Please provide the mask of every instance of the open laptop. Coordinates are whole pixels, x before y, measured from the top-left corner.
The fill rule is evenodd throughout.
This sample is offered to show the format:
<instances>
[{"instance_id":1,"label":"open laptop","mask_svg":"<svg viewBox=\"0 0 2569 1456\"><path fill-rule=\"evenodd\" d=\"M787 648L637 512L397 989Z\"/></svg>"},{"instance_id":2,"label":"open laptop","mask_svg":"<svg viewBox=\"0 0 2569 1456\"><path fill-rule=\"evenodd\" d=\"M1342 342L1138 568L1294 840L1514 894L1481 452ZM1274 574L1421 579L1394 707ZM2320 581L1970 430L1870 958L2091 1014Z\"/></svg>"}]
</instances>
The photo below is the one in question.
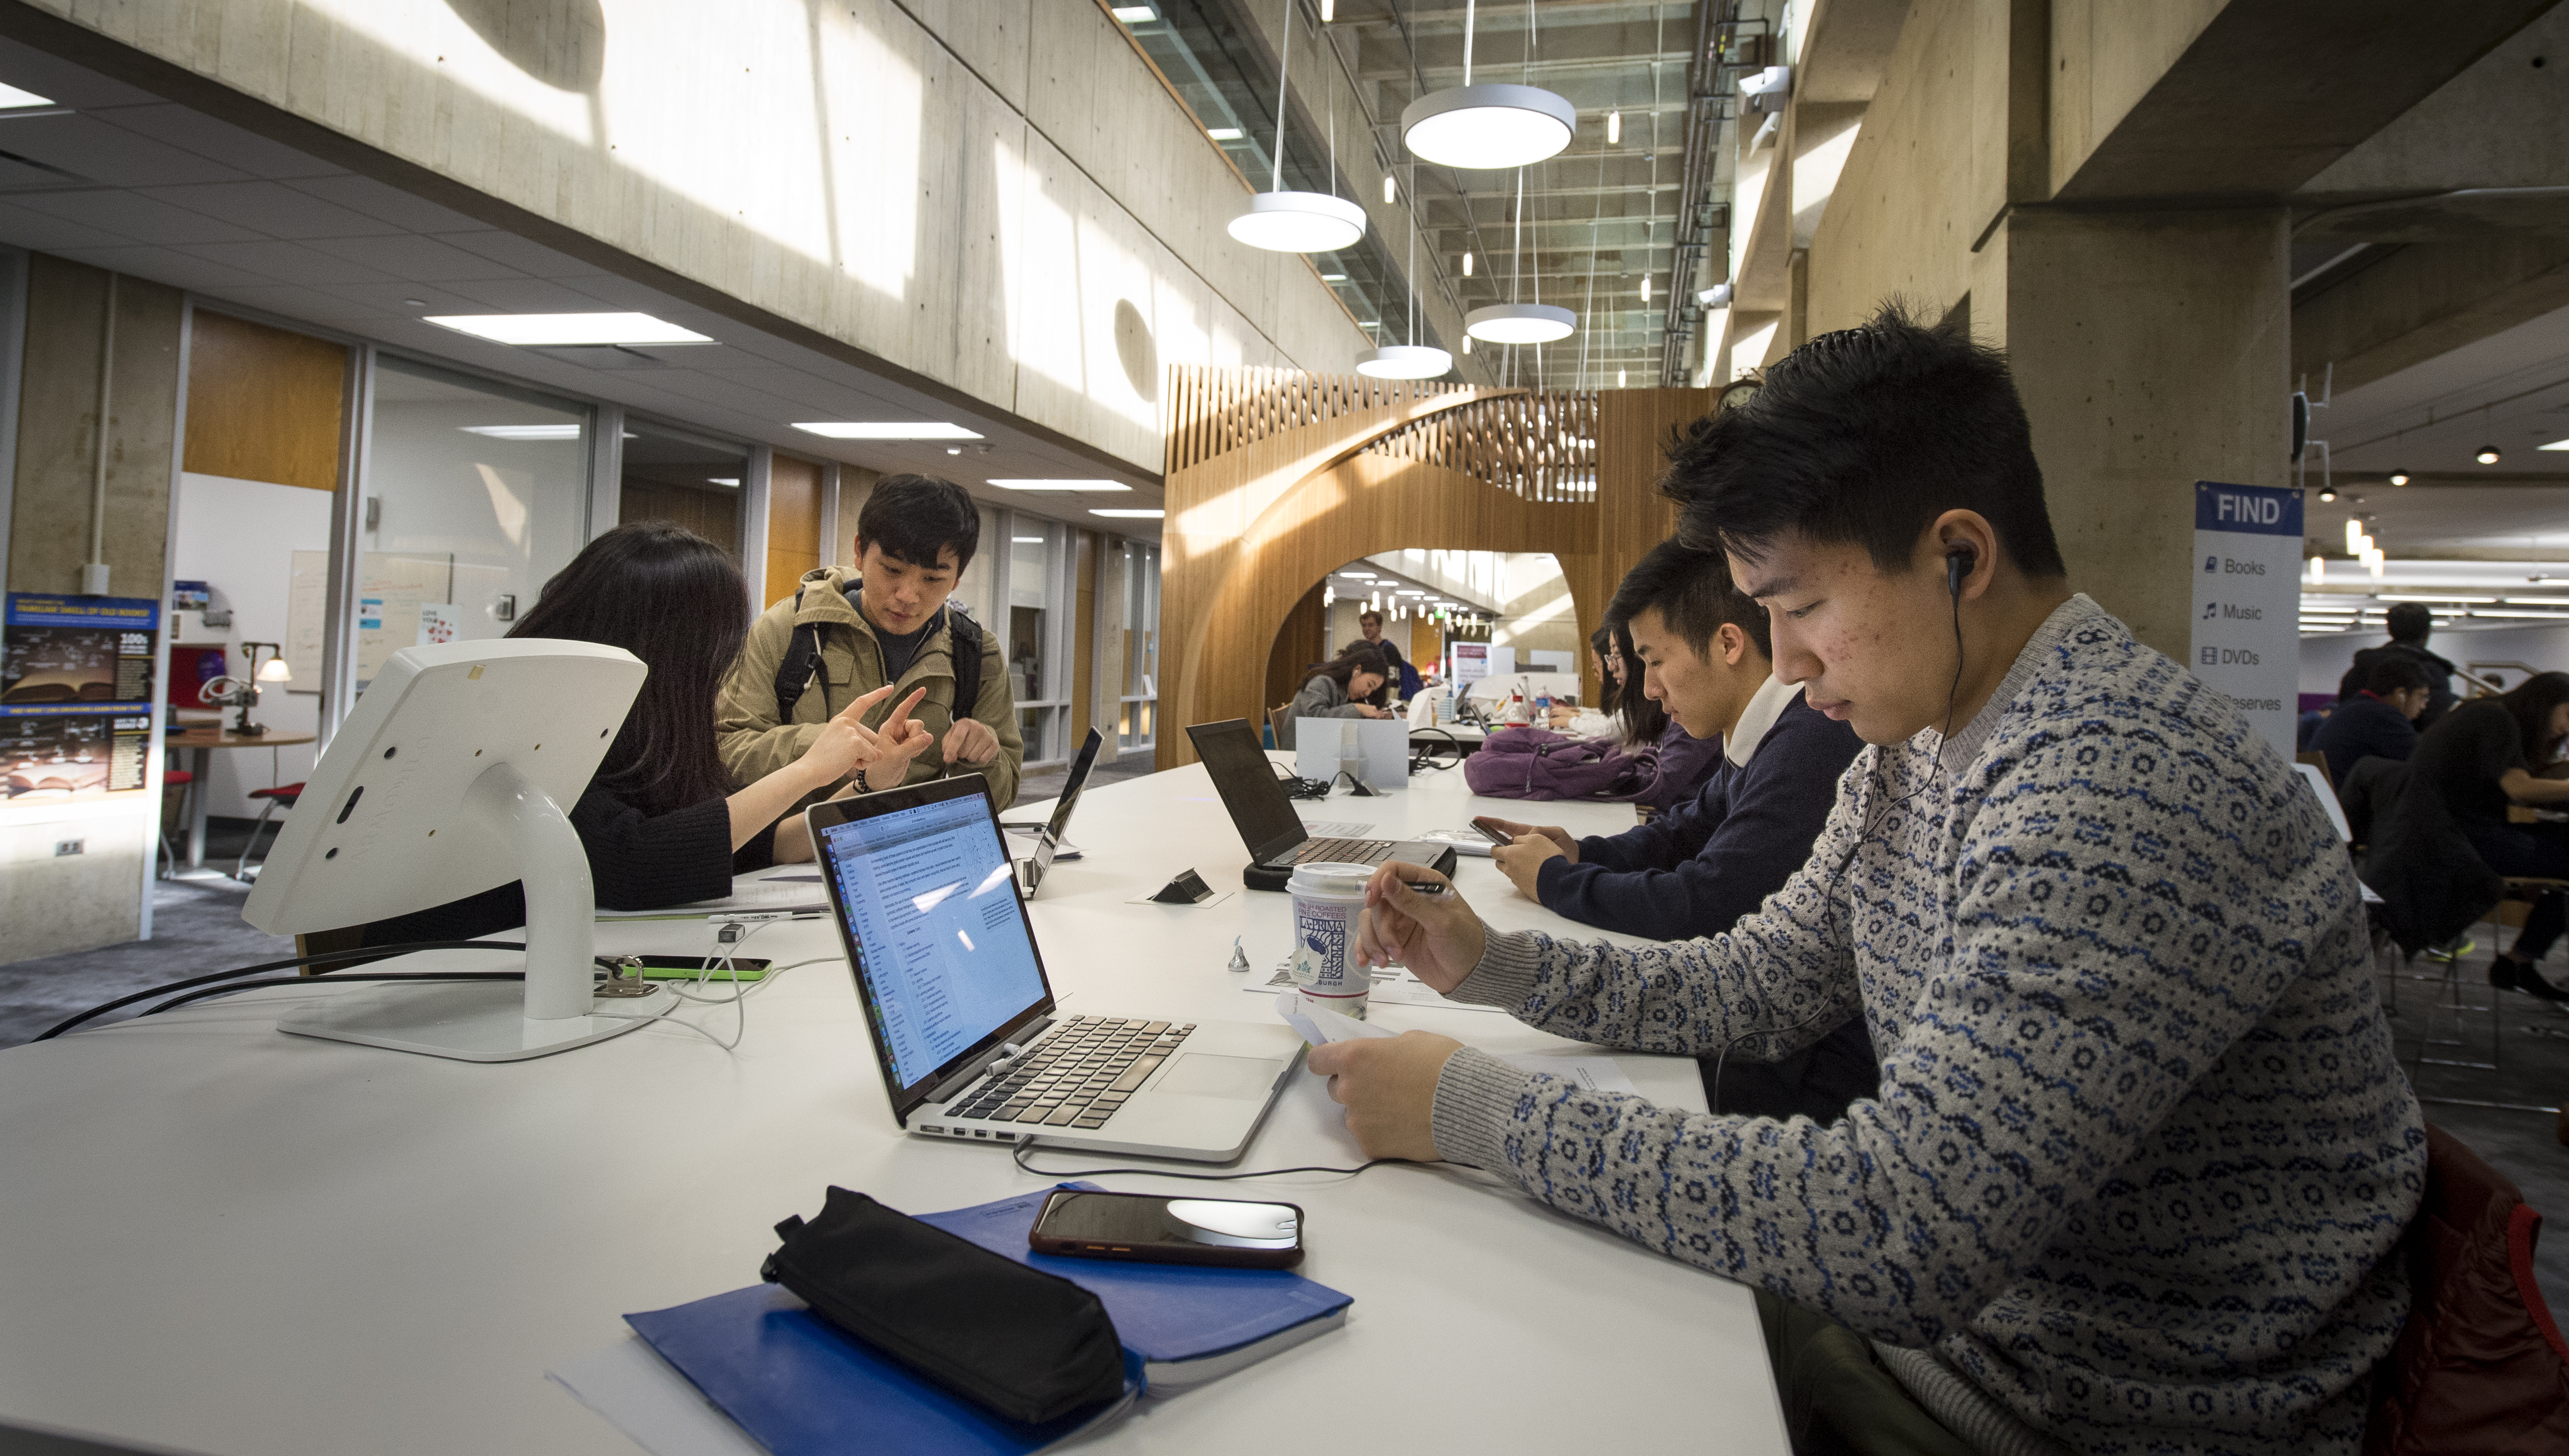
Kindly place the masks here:
<instances>
[{"instance_id":1,"label":"open laptop","mask_svg":"<svg viewBox=\"0 0 2569 1456\"><path fill-rule=\"evenodd\" d=\"M1243 882L1250 890L1284 890L1295 864L1316 862L1378 864L1397 859L1450 875L1457 860L1451 847L1426 842L1336 838L1312 839L1261 746L1257 731L1244 718L1190 726L1187 731L1252 857Z\"/></svg>"},{"instance_id":2,"label":"open laptop","mask_svg":"<svg viewBox=\"0 0 2569 1456\"><path fill-rule=\"evenodd\" d=\"M806 814L895 1116L914 1135L1228 1162L1242 1153L1303 1049L1302 1038L1284 1023L1197 1022L1170 1015L1059 1015L981 774L973 774L816 804Z\"/></svg>"},{"instance_id":3,"label":"open laptop","mask_svg":"<svg viewBox=\"0 0 2569 1456\"><path fill-rule=\"evenodd\" d=\"M1069 771L1050 820L1040 825L1001 824L1003 829L1012 833L1031 834L1036 841L1033 856L1016 864L1021 891L1027 899L1033 899L1056 856L1067 846L1064 838L1073 812L1102 745L1102 732L1092 727ZM1069 857L1078 859L1079 851L1071 848Z\"/></svg>"}]
</instances>

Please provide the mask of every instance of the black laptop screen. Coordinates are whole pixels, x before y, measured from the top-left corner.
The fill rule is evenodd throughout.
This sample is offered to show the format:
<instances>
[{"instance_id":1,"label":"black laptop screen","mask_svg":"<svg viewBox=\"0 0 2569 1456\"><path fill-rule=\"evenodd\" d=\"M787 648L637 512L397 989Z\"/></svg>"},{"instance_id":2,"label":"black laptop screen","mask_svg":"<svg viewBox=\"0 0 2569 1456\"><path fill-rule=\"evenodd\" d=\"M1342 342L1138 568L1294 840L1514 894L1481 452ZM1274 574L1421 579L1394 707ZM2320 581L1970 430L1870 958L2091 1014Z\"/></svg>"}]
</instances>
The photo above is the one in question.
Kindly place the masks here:
<instances>
[{"instance_id":1,"label":"black laptop screen","mask_svg":"<svg viewBox=\"0 0 2569 1456\"><path fill-rule=\"evenodd\" d=\"M1187 731L1256 864L1265 863L1310 837L1262 747L1258 733L1245 719L1190 726Z\"/></svg>"},{"instance_id":2,"label":"black laptop screen","mask_svg":"<svg viewBox=\"0 0 2569 1456\"><path fill-rule=\"evenodd\" d=\"M824 828L824 856L858 951L857 975L901 1088L914 1087L1046 1000L1048 989L1012 884L1010 866L982 794L944 798Z\"/></svg>"}]
</instances>

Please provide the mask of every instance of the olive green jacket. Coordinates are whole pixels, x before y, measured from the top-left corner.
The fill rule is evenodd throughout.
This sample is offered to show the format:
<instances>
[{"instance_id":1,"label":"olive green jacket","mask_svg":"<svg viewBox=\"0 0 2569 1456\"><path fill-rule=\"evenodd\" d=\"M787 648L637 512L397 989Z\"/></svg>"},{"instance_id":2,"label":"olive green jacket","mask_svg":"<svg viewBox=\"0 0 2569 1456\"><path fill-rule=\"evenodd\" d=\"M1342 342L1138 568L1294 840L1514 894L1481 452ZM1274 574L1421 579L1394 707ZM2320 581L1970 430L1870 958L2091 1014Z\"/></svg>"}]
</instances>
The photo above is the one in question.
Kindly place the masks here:
<instances>
[{"instance_id":1,"label":"olive green jacket","mask_svg":"<svg viewBox=\"0 0 2569 1456\"><path fill-rule=\"evenodd\" d=\"M806 573L798 595L775 603L753 624L717 698L716 723L720 756L738 783L744 786L799 759L826 723L856 698L885 683L883 656L874 631L844 594L850 582L835 565ZM926 695L912 713L937 741L911 763L906 783L945 776L940 743L954 720L951 628L941 624L924 640L891 696L868 712L863 722L876 727L915 686L925 686ZM1007 668L995 635L985 624L978 700L969 713L991 727L1000 747L996 758L975 771L987 775L994 804L1004 811L1016 798L1024 754ZM820 627L821 668L798 700L789 721L779 723L774 679L799 621ZM835 785L813 797L829 797Z\"/></svg>"}]
</instances>

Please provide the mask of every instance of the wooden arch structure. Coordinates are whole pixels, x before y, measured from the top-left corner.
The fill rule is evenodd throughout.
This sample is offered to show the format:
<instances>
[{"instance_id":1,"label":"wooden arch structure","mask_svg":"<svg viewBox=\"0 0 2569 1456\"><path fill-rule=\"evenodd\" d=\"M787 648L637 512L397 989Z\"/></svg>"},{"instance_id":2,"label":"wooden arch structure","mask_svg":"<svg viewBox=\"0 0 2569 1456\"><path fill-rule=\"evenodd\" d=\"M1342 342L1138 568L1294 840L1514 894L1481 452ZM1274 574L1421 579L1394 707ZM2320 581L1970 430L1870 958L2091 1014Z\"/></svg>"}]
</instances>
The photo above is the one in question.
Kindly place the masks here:
<instances>
[{"instance_id":1,"label":"wooden arch structure","mask_svg":"<svg viewBox=\"0 0 2569 1456\"><path fill-rule=\"evenodd\" d=\"M1167 454L1157 765L1166 769L1196 760L1184 725L1237 717L1260 720L1270 647L1294 604L1330 571L1362 556L1409 547L1552 552L1562 561L1582 636L1592 630L1615 583L1639 556L1665 537L1671 517L1654 493L1665 435L1710 407L1709 390L1537 391L1319 376L1271 369L1174 369Z\"/></svg>"}]
</instances>

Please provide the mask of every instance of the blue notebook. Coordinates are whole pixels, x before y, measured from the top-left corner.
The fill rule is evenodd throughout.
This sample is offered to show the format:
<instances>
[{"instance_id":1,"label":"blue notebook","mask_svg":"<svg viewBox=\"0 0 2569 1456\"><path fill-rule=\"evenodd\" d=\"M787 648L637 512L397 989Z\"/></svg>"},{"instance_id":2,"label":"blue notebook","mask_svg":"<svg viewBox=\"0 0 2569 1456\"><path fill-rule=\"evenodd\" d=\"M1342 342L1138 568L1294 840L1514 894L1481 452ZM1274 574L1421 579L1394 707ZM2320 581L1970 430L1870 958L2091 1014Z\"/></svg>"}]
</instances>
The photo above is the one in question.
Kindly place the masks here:
<instances>
[{"instance_id":1,"label":"blue notebook","mask_svg":"<svg viewBox=\"0 0 2569 1456\"><path fill-rule=\"evenodd\" d=\"M1026 1265L1072 1280L1100 1296L1125 1348L1145 1359L1149 1389L1167 1394L1213 1379L1341 1325L1352 1298L1291 1272L1075 1259L1035 1254L1027 1237L1049 1189L979 1206L920 1217L921 1221ZM1096 1185L1083 1182L1058 1186L1099 1192Z\"/></svg>"},{"instance_id":2,"label":"blue notebook","mask_svg":"<svg viewBox=\"0 0 2569 1456\"><path fill-rule=\"evenodd\" d=\"M1125 1348L1127 1400L1043 1426L1019 1426L918 1377L816 1314L782 1286L764 1283L672 1307L624 1316L638 1335L774 1456L819 1456L847 1451L853 1433L862 1433L866 1449L972 1456L1026 1456L1118 1415L1145 1383L1156 1393L1171 1393L1218 1377L1342 1324L1351 1298L1286 1271L1259 1271L1066 1259L1032 1254L1026 1238L1048 1190L920 1220L1030 1266L1071 1278L1101 1296Z\"/></svg>"},{"instance_id":3,"label":"blue notebook","mask_svg":"<svg viewBox=\"0 0 2569 1456\"><path fill-rule=\"evenodd\" d=\"M1105 1407L1038 1426L1019 1425L918 1377L817 1315L781 1285L763 1283L665 1309L625 1315L627 1323L772 1456L836 1456L862 1445L863 1449L940 1456L1027 1456L1120 1415L1140 1391L1140 1358L1127 1351L1125 1397Z\"/></svg>"}]
</instances>

